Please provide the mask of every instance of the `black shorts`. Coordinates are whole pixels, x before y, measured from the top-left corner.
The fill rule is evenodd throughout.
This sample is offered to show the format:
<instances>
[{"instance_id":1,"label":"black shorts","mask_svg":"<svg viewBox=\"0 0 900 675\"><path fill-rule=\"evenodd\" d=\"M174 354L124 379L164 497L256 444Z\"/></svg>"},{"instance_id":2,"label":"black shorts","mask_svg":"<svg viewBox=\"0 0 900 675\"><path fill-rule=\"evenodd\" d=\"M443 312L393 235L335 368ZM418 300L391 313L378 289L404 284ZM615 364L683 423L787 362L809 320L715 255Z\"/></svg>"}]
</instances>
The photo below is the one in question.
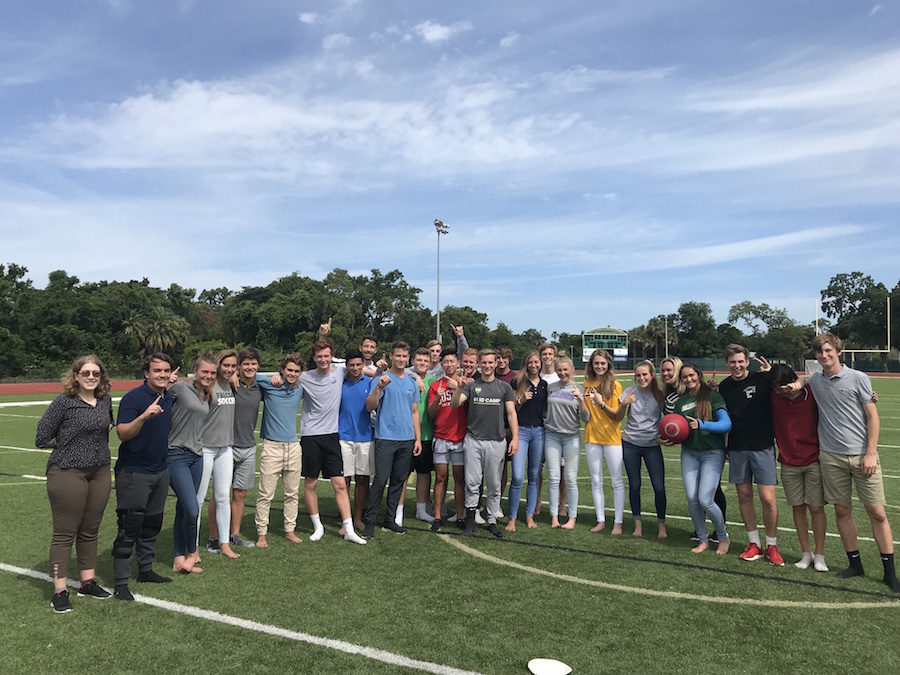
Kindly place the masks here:
<instances>
[{"instance_id":1,"label":"black shorts","mask_svg":"<svg viewBox=\"0 0 900 675\"><path fill-rule=\"evenodd\" d=\"M413 456L413 460L412 467L417 474L426 474L434 471L433 450L433 440L421 441L422 451L419 456Z\"/></svg>"},{"instance_id":2,"label":"black shorts","mask_svg":"<svg viewBox=\"0 0 900 675\"><path fill-rule=\"evenodd\" d=\"M338 433L320 435L302 436L300 440L302 452L302 466L301 475L306 478L318 478L320 474L325 479L343 476L343 463Z\"/></svg>"}]
</instances>

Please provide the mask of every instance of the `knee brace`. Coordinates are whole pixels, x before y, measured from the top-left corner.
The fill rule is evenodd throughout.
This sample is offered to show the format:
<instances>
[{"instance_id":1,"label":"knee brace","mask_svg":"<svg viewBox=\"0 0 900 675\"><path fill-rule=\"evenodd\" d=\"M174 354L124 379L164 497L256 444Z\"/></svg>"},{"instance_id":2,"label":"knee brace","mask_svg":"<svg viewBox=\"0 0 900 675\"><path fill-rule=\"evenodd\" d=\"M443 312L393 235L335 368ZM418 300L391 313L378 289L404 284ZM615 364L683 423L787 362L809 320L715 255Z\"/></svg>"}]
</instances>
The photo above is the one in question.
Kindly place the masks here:
<instances>
[{"instance_id":1,"label":"knee brace","mask_svg":"<svg viewBox=\"0 0 900 675\"><path fill-rule=\"evenodd\" d=\"M129 510L118 513L118 533L113 545L112 554L114 558L129 558L135 542L140 535L144 518L144 510Z\"/></svg>"},{"instance_id":2,"label":"knee brace","mask_svg":"<svg viewBox=\"0 0 900 675\"><path fill-rule=\"evenodd\" d=\"M151 539L157 536L161 530L164 514L161 512L157 514L147 515L144 516L140 533L141 539Z\"/></svg>"}]
</instances>

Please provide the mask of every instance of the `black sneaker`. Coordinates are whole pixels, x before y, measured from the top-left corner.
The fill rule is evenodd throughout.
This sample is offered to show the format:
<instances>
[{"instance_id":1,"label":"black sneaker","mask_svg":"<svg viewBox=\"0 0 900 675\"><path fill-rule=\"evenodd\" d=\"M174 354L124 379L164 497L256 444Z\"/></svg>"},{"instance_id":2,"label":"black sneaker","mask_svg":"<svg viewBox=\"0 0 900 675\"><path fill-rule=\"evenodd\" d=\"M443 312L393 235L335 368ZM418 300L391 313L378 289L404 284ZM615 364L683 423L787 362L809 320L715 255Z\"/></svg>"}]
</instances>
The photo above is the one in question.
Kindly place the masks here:
<instances>
[{"instance_id":1,"label":"black sneaker","mask_svg":"<svg viewBox=\"0 0 900 675\"><path fill-rule=\"evenodd\" d=\"M387 520L382 523L382 530L387 531L393 532L396 534L404 534L407 532L406 528L392 520L388 521Z\"/></svg>"},{"instance_id":2,"label":"black sneaker","mask_svg":"<svg viewBox=\"0 0 900 675\"><path fill-rule=\"evenodd\" d=\"M372 539L374 536L374 523L366 523L363 530L362 535L364 539Z\"/></svg>"},{"instance_id":3,"label":"black sneaker","mask_svg":"<svg viewBox=\"0 0 900 675\"><path fill-rule=\"evenodd\" d=\"M690 538L690 541L699 542L700 540L699 534L695 531Z\"/></svg>"},{"instance_id":4,"label":"black sneaker","mask_svg":"<svg viewBox=\"0 0 900 675\"><path fill-rule=\"evenodd\" d=\"M158 574L154 570L150 569L150 570L139 572L137 580L142 583L168 583L172 581L172 579Z\"/></svg>"},{"instance_id":5,"label":"black sneaker","mask_svg":"<svg viewBox=\"0 0 900 675\"><path fill-rule=\"evenodd\" d=\"M491 533L495 537L498 539L502 539L503 535L495 523L489 523L487 527L487 531Z\"/></svg>"},{"instance_id":6,"label":"black sneaker","mask_svg":"<svg viewBox=\"0 0 900 675\"><path fill-rule=\"evenodd\" d=\"M72 607L69 598L69 593L67 589L63 589L62 591L53 593L51 597L51 607L55 613L64 613L71 612L73 608Z\"/></svg>"},{"instance_id":7,"label":"black sneaker","mask_svg":"<svg viewBox=\"0 0 900 675\"><path fill-rule=\"evenodd\" d=\"M79 588L77 594L79 596L90 597L98 599L107 599L112 595L99 585L95 579L90 580L82 583Z\"/></svg>"},{"instance_id":8,"label":"black sneaker","mask_svg":"<svg viewBox=\"0 0 900 675\"><path fill-rule=\"evenodd\" d=\"M719 543L719 539L715 531L713 529L708 535L708 539L710 543L718 544Z\"/></svg>"},{"instance_id":9,"label":"black sneaker","mask_svg":"<svg viewBox=\"0 0 900 675\"><path fill-rule=\"evenodd\" d=\"M129 601L134 601L134 597L130 591L127 584L115 585L113 596L116 600Z\"/></svg>"},{"instance_id":10,"label":"black sneaker","mask_svg":"<svg viewBox=\"0 0 900 675\"><path fill-rule=\"evenodd\" d=\"M232 546L238 546L246 548L255 548L255 543L251 541L244 538L239 533L231 536L230 539Z\"/></svg>"},{"instance_id":11,"label":"black sneaker","mask_svg":"<svg viewBox=\"0 0 900 675\"><path fill-rule=\"evenodd\" d=\"M206 546L206 550L210 553L217 554L221 552L221 548L220 546L219 539L209 539Z\"/></svg>"},{"instance_id":12,"label":"black sneaker","mask_svg":"<svg viewBox=\"0 0 900 675\"><path fill-rule=\"evenodd\" d=\"M457 519L455 522L457 527L460 529L464 529L465 527L465 522L463 518L463 520Z\"/></svg>"},{"instance_id":13,"label":"black sneaker","mask_svg":"<svg viewBox=\"0 0 900 675\"><path fill-rule=\"evenodd\" d=\"M441 531L442 521L436 518L433 521L430 528L431 532L437 533Z\"/></svg>"}]
</instances>

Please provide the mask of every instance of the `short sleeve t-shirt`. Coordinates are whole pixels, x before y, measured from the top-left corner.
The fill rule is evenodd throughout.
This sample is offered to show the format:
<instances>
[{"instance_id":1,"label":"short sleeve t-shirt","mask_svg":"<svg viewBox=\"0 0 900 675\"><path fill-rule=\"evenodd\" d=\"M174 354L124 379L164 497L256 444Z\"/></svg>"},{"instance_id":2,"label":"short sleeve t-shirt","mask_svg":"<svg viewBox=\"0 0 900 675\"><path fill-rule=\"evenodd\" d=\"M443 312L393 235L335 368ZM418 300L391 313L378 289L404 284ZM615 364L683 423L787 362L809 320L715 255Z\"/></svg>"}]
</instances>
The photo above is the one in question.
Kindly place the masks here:
<instances>
[{"instance_id":1,"label":"short sleeve t-shirt","mask_svg":"<svg viewBox=\"0 0 900 675\"><path fill-rule=\"evenodd\" d=\"M413 406L418 404L419 396L419 390L416 381L407 375L400 377L389 371L391 382L382 391L376 419L375 434L376 439L405 441L415 439L415 432L412 420Z\"/></svg>"},{"instance_id":2,"label":"short sleeve t-shirt","mask_svg":"<svg viewBox=\"0 0 900 675\"><path fill-rule=\"evenodd\" d=\"M548 393L548 385L546 380L539 378L537 386L529 382L527 386L531 389L531 398L523 401L517 410L518 422L520 427L543 427L544 423L544 414L546 406Z\"/></svg>"},{"instance_id":3,"label":"short sleeve t-shirt","mask_svg":"<svg viewBox=\"0 0 900 675\"><path fill-rule=\"evenodd\" d=\"M557 381L548 385L548 395L545 422L545 428L558 433L571 434L580 433L581 420L587 421L590 413L586 410L582 411L580 403L573 393L576 389L583 394L583 387L579 384L571 382L565 385Z\"/></svg>"},{"instance_id":4,"label":"short sleeve t-shirt","mask_svg":"<svg viewBox=\"0 0 900 675\"><path fill-rule=\"evenodd\" d=\"M688 437L682 445L686 448L699 451L707 451L717 449L725 450L725 439L723 434L699 429L692 429ZM673 412L687 416L696 417L696 402L694 398L689 392L686 392L677 399ZM723 398L717 391L711 391L712 416L714 420L718 409L727 409Z\"/></svg>"},{"instance_id":5,"label":"short sleeve t-shirt","mask_svg":"<svg viewBox=\"0 0 900 675\"><path fill-rule=\"evenodd\" d=\"M619 421L613 418L590 398L586 399L590 417L585 426L584 439L586 443L605 445L621 445L622 438ZM622 393L622 384L615 380L611 396L603 398L605 405L611 410L616 410L619 406L619 398ZM583 383L585 391L589 391L593 387L597 387L599 392L599 381L587 380Z\"/></svg>"},{"instance_id":6,"label":"short sleeve t-shirt","mask_svg":"<svg viewBox=\"0 0 900 675\"><path fill-rule=\"evenodd\" d=\"M427 402L429 406L437 400L437 413L433 420L434 438L454 443L461 443L465 437L467 426L467 405L454 409L451 404L453 392L448 386L446 377L433 381L429 387Z\"/></svg>"},{"instance_id":7,"label":"short sleeve t-shirt","mask_svg":"<svg viewBox=\"0 0 900 675\"><path fill-rule=\"evenodd\" d=\"M467 417L467 431L474 439L489 441L499 441L507 439L504 424L505 403L514 401L514 393L509 384L495 378L488 382L483 380L467 382L464 386L462 392L466 397L468 406Z\"/></svg>"},{"instance_id":8,"label":"short sleeve t-shirt","mask_svg":"<svg viewBox=\"0 0 900 675\"><path fill-rule=\"evenodd\" d=\"M291 387L285 382L279 387L272 386L270 378L257 373L256 380L262 392L263 406L261 429L261 438L278 442L297 442L297 415L303 396L303 389L300 385Z\"/></svg>"},{"instance_id":9,"label":"short sleeve t-shirt","mask_svg":"<svg viewBox=\"0 0 900 675\"><path fill-rule=\"evenodd\" d=\"M814 395L818 405L818 433L820 449L834 454L859 455L866 453L868 441L867 421L864 409L865 404L872 403L873 393L869 377L863 373L843 365L841 370L829 378L822 372L815 372L809 379L807 383Z\"/></svg>"},{"instance_id":10,"label":"short sleeve t-shirt","mask_svg":"<svg viewBox=\"0 0 900 675\"><path fill-rule=\"evenodd\" d=\"M366 410L365 402L371 388L372 378L362 374L355 382L345 377L342 384L342 388L339 413L339 436L341 440L353 442L368 442L373 439L370 418L370 413Z\"/></svg>"},{"instance_id":11,"label":"short sleeve t-shirt","mask_svg":"<svg viewBox=\"0 0 900 675\"><path fill-rule=\"evenodd\" d=\"M202 453L201 434L210 410L210 399L201 400L201 394L195 385L189 381L178 381L169 388L169 393L173 398L172 419L168 439L168 448L182 448L187 449L199 455Z\"/></svg>"},{"instance_id":12,"label":"short sleeve t-shirt","mask_svg":"<svg viewBox=\"0 0 900 675\"><path fill-rule=\"evenodd\" d=\"M243 380L239 380L238 386L234 393L236 401L235 408L234 437L234 448L246 448L255 447L256 441L254 434L259 415L259 408L262 397L261 389L255 380L249 385L245 384Z\"/></svg>"},{"instance_id":13,"label":"short sleeve t-shirt","mask_svg":"<svg viewBox=\"0 0 900 675\"><path fill-rule=\"evenodd\" d=\"M234 441L234 416L236 399L230 383L221 384L216 380L211 387L212 393L210 404L210 411L201 434L201 442L203 447L212 448L231 446Z\"/></svg>"},{"instance_id":14,"label":"short sleeve t-shirt","mask_svg":"<svg viewBox=\"0 0 900 675\"><path fill-rule=\"evenodd\" d=\"M633 393L635 399L629 407L626 425L622 435L625 441L639 447L649 447L658 445L658 425L661 415L663 404L656 400L649 388L643 389L637 386L626 388L620 397L620 402Z\"/></svg>"},{"instance_id":15,"label":"short sleeve t-shirt","mask_svg":"<svg viewBox=\"0 0 900 675\"><path fill-rule=\"evenodd\" d=\"M729 377L719 384L718 390L725 402L732 422L732 428L728 435L727 447L729 451L753 451L766 449L774 446L774 434L770 396L771 384L769 376L764 373L756 372L739 381Z\"/></svg>"},{"instance_id":16,"label":"short sleeve t-shirt","mask_svg":"<svg viewBox=\"0 0 900 675\"><path fill-rule=\"evenodd\" d=\"M147 419L136 436L120 445L115 470L116 474L121 471L152 474L160 473L167 468L168 436L171 423L173 397L166 391L157 403L162 409L162 413ZM160 395L145 383L124 395L118 409L117 424L125 424L135 421Z\"/></svg>"},{"instance_id":17,"label":"short sleeve t-shirt","mask_svg":"<svg viewBox=\"0 0 900 675\"><path fill-rule=\"evenodd\" d=\"M772 391L771 398L775 436L778 449L778 461L788 466L807 466L817 461L819 454L819 446L817 430L818 418L816 401L810 388L806 385L795 399L790 399Z\"/></svg>"},{"instance_id":18,"label":"short sleeve t-shirt","mask_svg":"<svg viewBox=\"0 0 900 675\"><path fill-rule=\"evenodd\" d=\"M343 367L333 366L329 372L321 374L317 369L303 372L299 380L304 392L304 403L301 414L301 436L313 436L338 433L340 405L345 371Z\"/></svg>"}]
</instances>

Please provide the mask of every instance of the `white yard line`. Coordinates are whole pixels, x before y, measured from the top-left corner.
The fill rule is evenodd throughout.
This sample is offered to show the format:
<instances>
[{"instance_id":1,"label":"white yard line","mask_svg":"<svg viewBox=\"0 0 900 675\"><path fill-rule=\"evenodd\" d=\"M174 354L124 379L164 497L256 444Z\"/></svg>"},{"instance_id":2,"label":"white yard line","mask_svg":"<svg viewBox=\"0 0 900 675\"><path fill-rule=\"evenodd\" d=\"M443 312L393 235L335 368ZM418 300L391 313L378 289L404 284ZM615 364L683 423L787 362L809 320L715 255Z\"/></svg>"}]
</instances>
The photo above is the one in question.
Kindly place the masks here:
<instances>
[{"instance_id":1,"label":"white yard line","mask_svg":"<svg viewBox=\"0 0 900 675\"><path fill-rule=\"evenodd\" d=\"M382 662L394 667L411 669L441 675L478 675L472 671L468 671L441 664L411 658L384 650L368 647L330 638L322 637L237 617L214 611L134 593L135 602L180 614L267 635L305 643L371 659ZM0 562L0 570L18 575L49 582L51 581L49 576L41 572ZM76 582L70 580L69 585L73 587L78 586Z\"/></svg>"},{"instance_id":2,"label":"white yard line","mask_svg":"<svg viewBox=\"0 0 900 675\"><path fill-rule=\"evenodd\" d=\"M47 406L53 401L51 400L46 400L44 401L33 401L11 402L0 402L0 408L15 407ZM110 401L117 402L121 401L122 397L112 397Z\"/></svg>"}]
</instances>

